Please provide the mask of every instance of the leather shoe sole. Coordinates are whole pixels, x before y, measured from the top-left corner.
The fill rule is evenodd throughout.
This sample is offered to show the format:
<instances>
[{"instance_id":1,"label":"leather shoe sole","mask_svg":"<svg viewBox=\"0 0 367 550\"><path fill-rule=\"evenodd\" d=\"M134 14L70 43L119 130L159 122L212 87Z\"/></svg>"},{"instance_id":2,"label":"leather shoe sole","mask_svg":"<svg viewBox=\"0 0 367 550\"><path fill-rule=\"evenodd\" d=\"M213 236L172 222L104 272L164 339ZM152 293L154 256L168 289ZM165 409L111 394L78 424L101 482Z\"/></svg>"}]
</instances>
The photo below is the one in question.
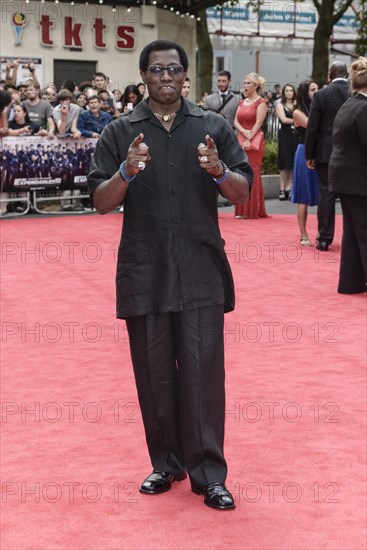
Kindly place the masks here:
<instances>
[{"instance_id":1,"label":"leather shoe sole","mask_svg":"<svg viewBox=\"0 0 367 550\"><path fill-rule=\"evenodd\" d=\"M144 481L140 487L139 491L144 494L158 494L166 492L171 489L172 483L175 481L180 481L185 480L187 476L186 471L178 474L173 474L165 472L157 471L153 471Z\"/></svg>"},{"instance_id":2,"label":"leather shoe sole","mask_svg":"<svg viewBox=\"0 0 367 550\"><path fill-rule=\"evenodd\" d=\"M224 484L220 483L213 483L208 485L201 488L192 488L192 492L196 494L203 494L205 498L203 503L210 507L220 510L230 510L236 508L233 497Z\"/></svg>"}]
</instances>

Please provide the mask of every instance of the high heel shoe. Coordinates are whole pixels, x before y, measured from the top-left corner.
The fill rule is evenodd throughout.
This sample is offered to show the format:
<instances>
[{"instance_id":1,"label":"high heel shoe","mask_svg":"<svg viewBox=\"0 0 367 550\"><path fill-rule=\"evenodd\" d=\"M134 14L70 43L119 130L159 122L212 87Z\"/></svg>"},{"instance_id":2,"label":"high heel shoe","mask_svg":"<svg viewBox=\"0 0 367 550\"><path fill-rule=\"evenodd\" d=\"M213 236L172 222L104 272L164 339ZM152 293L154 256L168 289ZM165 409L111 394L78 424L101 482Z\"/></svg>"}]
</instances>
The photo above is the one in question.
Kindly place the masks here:
<instances>
[{"instance_id":1,"label":"high heel shoe","mask_svg":"<svg viewBox=\"0 0 367 550\"><path fill-rule=\"evenodd\" d=\"M281 190L278 197L279 201L283 201L287 200L286 192L283 190Z\"/></svg>"},{"instance_id":2,"label":"high heel shoe","mask_svg":"<svg viewBox=\"0 0 367 550\"><path fill-rule=\"evenodd\" d=\"M305 246L310 247L311 245L311 244L310 240L306 237L300 239L300 244L301 246Z\"/></svg>"}]
</instances>

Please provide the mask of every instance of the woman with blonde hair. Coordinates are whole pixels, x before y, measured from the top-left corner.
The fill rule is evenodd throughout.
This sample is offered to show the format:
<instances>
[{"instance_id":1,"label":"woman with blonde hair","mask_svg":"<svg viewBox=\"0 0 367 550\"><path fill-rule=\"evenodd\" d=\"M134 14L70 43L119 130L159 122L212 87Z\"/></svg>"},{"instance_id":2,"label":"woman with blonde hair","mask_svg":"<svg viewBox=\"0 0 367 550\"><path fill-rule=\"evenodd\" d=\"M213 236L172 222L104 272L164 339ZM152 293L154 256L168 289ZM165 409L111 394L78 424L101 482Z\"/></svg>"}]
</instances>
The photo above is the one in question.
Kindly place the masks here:
<instances>
[{"instance_id":1,"label":"woman with blonde hair","mask_svg":"<svg viewBox=\"0 0 367 550\"><path fill-rule=\"evenodd\" d=\"M352 90L353 94L340 108L335 119L333 129L333 147L329 165L329 190L339 193L343 215L343 230L338 292L345 294L354 294L366 292L367 270L367 125L367 57L361 57L351 64Z\"/></svg>"},{"instance_id":2,"label":"woman with blonde hair","mask_svg":"<svg viewBox=\"0 0 367 550\"><path fill-rule=\"evenodd\" d=\"M261 177L261 172L262 164L265 148L265 141L263 133L261 129L267 114L267 102L262 96L265 79L256 73L250 73L244 77L243 88L246 98L240 102L237 110L234 123L235 127L238 131L237 135L239 142L247 154L249 162L254 173L254 177L251 195L247 203L235 205L235 218L239 219L248 218L263 218L268 217L265 207L264 192Z\"/></svg>"}]
</instances>

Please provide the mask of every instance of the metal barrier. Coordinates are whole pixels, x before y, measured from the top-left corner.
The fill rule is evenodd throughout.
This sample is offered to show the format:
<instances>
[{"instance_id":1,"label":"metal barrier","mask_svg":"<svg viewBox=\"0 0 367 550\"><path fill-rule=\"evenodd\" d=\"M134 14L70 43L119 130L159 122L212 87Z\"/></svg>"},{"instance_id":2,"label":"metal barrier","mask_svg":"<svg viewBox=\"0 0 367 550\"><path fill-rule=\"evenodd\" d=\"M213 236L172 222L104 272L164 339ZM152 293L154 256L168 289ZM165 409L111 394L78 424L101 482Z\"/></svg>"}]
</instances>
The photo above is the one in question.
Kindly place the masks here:
<instances>
[{"instance_id":1,"label":"metal barrier","mask_svg":"<svg viewBox=\"0 0 367 550\"><path fill-rule=\"evenodd\" d=\"M96 211L90 206L90 196L86 187L85 189L66 191L61 192L58 190L54 190L32 191L32 203L33 209L36 213L49 215L56 214L84 214L88 212ZM40 207L44 204L45 208Z\"/></svg>"},{"instance_id":2,"label":"metal barrier","mask_svg":"<svg viewBox=\"0 0 367 550\"><path fill-rule=\"evenodd\" d=\"M18 217L26 215L32 209L31 194L30 192L26 192L22 193L0 193L0 216L3 218L14 217Z\"/></svg>"}]
</instances>

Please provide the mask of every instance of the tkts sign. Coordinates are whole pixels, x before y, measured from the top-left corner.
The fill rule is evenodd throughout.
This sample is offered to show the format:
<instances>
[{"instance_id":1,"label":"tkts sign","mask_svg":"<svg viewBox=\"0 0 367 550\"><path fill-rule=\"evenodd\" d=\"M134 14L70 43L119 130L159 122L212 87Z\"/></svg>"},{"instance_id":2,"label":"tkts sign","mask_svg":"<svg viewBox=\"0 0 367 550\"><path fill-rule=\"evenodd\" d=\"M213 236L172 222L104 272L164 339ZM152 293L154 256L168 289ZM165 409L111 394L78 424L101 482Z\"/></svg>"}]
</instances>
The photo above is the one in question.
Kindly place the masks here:
<instances>
[{"instance_id":1,"label":"tkts sign","mask_svg":"<svg viewBox=\"0 0 367 550\"><path fill-rule=\"evenodd\" d=\"M68 48L83 48L83 37L82 30L83 24L74 22L72 17L66 15L63 19L63 47ZM135 43L134 35L135 31L134 26L120 25L115 27L115 45L118 50L133 50ZM93 33L93 45L97 48L106 50L107 46L105 39L105 32L107 27L102 18L96 18L91 26ZM41 45L51 47L55 44L54 43L52 32L54 24L49 15L42 15L39 24L41 31Z\"/></svg>"},{"instance_id":2,"label":"tkts sign","mask_svg":"<svg viewBox=\"0 0 367 550\"><path fill-rule=\"evenodd\" d=\"M28 31L35 23L39 30L40 43L46 47L52 47L60 44L59 33L62 29L62 39L61 43L64 48L73 48L84 49L87 34L91 34L94 47L100 49L107 49L107 34L114 28L114 45L119 50L132 50L135 46L135 28L131 23L139 22L140 11L136 8L128 8L128 10L108 10L108 16L104 17L107 12L103 12L99 6L91 5L80 6L78 12L74 11L76 7L71 4L57 4L13 2L1 2L1 16L2 24L10 20L14 28L16 38L15 45L21 45L27 38ZM26 31L22 31L27 26Z\"/></svg>"}]
</instances>

